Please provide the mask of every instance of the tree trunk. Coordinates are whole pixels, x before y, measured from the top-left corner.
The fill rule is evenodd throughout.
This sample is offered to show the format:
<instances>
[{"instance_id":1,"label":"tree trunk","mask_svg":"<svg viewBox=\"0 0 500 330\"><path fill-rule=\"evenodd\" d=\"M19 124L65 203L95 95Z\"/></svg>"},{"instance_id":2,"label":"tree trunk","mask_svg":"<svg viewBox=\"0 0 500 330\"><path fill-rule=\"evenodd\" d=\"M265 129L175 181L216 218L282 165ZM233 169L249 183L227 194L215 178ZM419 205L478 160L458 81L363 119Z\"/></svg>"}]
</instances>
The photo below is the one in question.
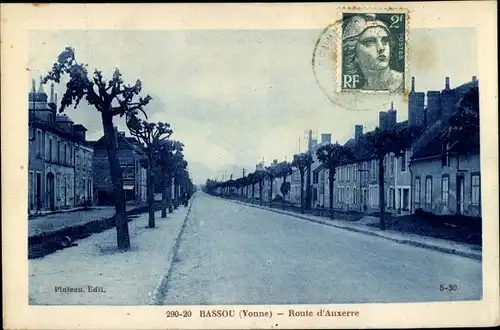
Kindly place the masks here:
<instances>
[{"instance_id":1,"label":"tree trunk","mask_svg":"<svg viewBox=\"0 0 500 330\"><path fill-rule=\"evenodd\" d=\"M166 218L167 216L167 208L168 206L167 201L168 191L170 187L168 183L169 183L170 180L166 170L163 175L163 186L162 201L162 205L161 218Z\"/></svg>"},{"instance_id":2,"label":"tree trunk","mask_svg":"<svg viewBox=\"0 0 500 330\"><path fill-rule=\"evenodd\" d=\"M177 178L174 177L174 200L173 205L174 203L174 209L177 209L178 207L178 182Z\"/></svg>"},{"instance_id":3,"label":"tree trunk","mask_svg":"<svg viewBox=\"0 0 500 330\"><path fill-rule=\"evenodd\" d=\"M272 203L273 191L273 180L274 182L273 178L270 178L270 186L269 201L269 206L272 207Z\"/></svg>"},{"instance_id":4,"label":"tree trunk","mask_svg":"<svg viewBox=\"0 0 500 330\"><path fill-rule=\"evenodd\" d=\"M382 156L383 157L379 157L378 162L379 173L378 177L379 185L379 199L380 221L380 228L381 230L385 230L386 226L385 221L385 202L384 181L384 170L383 161L384 157Z\"/></svg>"},{"instance_id":5,"label":"tree trunk","mask_svg":"<svg viewBox=\"0 0 500 330\"><path fill-rule=\"evenodd\" d=\"M169 180L167 184L168 184L168 188L167 203L169 213L171 213L173 212L172 193L172 179L171 175L168 175Z\"/></svg>"},{"instance_id":6,"label":"tree trunk","mask_svg":"<svg viewBox=\"0 0 500 330\"><path fill-rule=\"evenodd\" d=\"M255 185L253 182L252 185L252 205L254 201L255 196L254 198L254 195L255 190L254 187L255 189Z\"/></svg>"},{"instance_id":7,"label":"tree trunk","mask_svg":"<svg viewBox=\"0 0 500 330\"><path fill-rule=\"evenodd\" d=\"M300 174L301 179L300 188L301 189L300 194L301 213L303 214L304 212L304 179L304 175L305 173L301 171Z\"/></svg>"},{"instance_id":8,"label":"tree trunk","mask_svg":"<svg viewBox=\"0 0 500 330\"><path fill-rule=\"evenodd\" d=\"M263 206L262 205L262 198L263 200L262 191L263 181L259 181L259 205Z\"/></svg>"},{"instance_id":9,"label":"tree trunk","mask_svg":"<svg viewBox=\"0 0 500 330\"><path fill-rule=\"evenodd\" d=\"M105 140L106 142L106 146L110 168L110 173L114 192L115 206L115 219L117 234L117 245L119 249L126 250L130 249L130 240L128 228L128 222L126 216L126 209L125 196L123 188L122 173L118 158L117 151L118 147L117 140L117 136L114 129L113 122L113 117L102 112L102 120Z\"/></svg>"},{"instance_id":10,"label":"tree trunk","mask_svg":"<svg viewBox=\"0 0 500 330\"><path fill-rule=\"evenodd\" d=\"M282 191L283 189L282 204L282 209L285 210L285 195L286 195L285 191L284 186L283 187ZM283 181L282 185L286 185L286 176L283 177Z\"/></svg>"},{"instance_id":11,"label":"tree trunk","mask_svg":"<svg viewBox=\"0 0 500 330\"><path fill-rule=\"evenodd\" d=\"M332 219L334 218L334 214L333 201L334 201L333 196L334 175L334 173L330 168L329 175L329 194L330 212L330 218Z\"/></svg>"},{"instance_id":12,"label":"tree trunk","mask_svg":"<svg viewBox=\"0 0 500 330\"><path fill-rule=\"evenodd\" d=\"M147 175L148 181L147 179L148 207L148 211L149 215L148 222L148 227L150 228L154 228L155 226L155 220L154 216L155 216L153 207L154 199L154 176L153 169L154 167L152 163L152 157L151 146L149 146L148 155L148 164Z\"/></svg>"}]
</instances>

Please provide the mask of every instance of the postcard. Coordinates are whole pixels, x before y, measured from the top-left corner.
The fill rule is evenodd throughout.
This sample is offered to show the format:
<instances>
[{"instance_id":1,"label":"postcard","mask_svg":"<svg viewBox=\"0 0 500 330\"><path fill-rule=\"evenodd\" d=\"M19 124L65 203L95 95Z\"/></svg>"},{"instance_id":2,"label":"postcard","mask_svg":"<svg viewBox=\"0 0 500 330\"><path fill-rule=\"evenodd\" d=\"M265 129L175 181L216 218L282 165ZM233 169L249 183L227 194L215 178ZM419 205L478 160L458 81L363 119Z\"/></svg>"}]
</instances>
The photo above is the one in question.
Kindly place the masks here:
<instances>
[{"instance_id":1,"label":"postcard","mask_svg":"<svg viewBox=\"0 0 500 330\"><path fill-rule=\"evenodd\" d=\"M25 329L386 328L498 326L499 322L498 119L496 3L492 1L465 2L210 4L3 4L2 9L2 223L4 329Z\"/></svg>"}]
</instances>

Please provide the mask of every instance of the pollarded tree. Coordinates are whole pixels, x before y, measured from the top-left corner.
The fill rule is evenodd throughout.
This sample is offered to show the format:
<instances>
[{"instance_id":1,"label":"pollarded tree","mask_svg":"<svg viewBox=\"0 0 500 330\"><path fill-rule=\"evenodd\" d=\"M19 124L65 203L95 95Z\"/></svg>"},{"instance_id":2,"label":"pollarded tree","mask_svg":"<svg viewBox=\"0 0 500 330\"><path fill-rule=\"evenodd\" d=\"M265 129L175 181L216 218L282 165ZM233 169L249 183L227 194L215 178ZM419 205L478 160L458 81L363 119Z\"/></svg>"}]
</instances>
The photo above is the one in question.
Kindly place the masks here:
<instances>
[{"instance_id":1,"label":"pollarded tree","mask_svg":"<svg viewBox=\"0 0 500 330\"><path fill-rule=\"evenodd\" d=\"M259 205L262 205L262 199L263 201L262 194L263 183L267 175L265 170L257 170L254 172L255 178L255 182L257 182L259 186Z\"/></svg>"},{"instance_id":2,"label":"pollarded tree","mask_svg":"<svg viewBox=\"0 0 500 330\"><path fill-rule=\"evenodd\" d=\"M62 112L74 103L75 109L83 98L100 113L103 129L115 199L115 218L117 234L117 244L119 249L126 250L130 248L130 239L128 229L128 224L125 213L126 209L122 178L122 173L117 154L117 136L113 123L114 116L134 115L141 111L145 114L143 109L152 98L148 95L144 98L138 96L142 89L142 82L138 79L134 85L125 85L118 67L115 69L111 79L106 82L101 71L95 70L93 76L88 76L87 65L77 62L74 48L66 47L60 54L49 73L43 79L44 84L49 80L60 83L63 76L69 76L69 80L66 85L66 90L62 98L59 111Z\"/></svg>"},{"instance_id":3,"label":"pollarded tree","mask_svg":"<svg viewBox=\"0 0 500 330\"><path fill-rule=\"evenodd\" d=\"M278 174L277 176L283 179L283 182L281 186L280 190L283 195L282 203L282 207L284 210L285 202L285 197L288 193L290 189L290 185L288 184L287 186L286 178L291 175L293 171L290 163L286 161L283 161L277 165L278 169Z\"/></svg>"},{"instance_id":4,"label":"pollarded tree","mask_svg":"<svg viewBox=\"0 0 500 330\"><path fill-rule=\"evenodd\" d=\"M380 230L385 230L386 226L385 215L385 179L384 158L392 153L394 154L396 158L400 156L404 150L408 148L415 135L418 134L418 130L408 128L408 125L400 128L394 128L386 130L381 130L377 127L374 131L370 132L365 135L365 139L366 145L374 155L378 162L378 173L379 195L380 225Z\"/></svg>"},{"instance_id":5,"label":"pollarded tree","mask_svg":"<svg viewBox=\"0 0 500 330\"><path fill-rule=\"evenodd\" d=\"M161 217L165 218L167 214L167 209L172 213L172 184L173 174L175 171L176 164L180 163L183 158L183 154L182 154L184 145L180 141L170 140L164 140L156 154L159 172L161 173L161 181L163 182L162 205ZM217 183L217 182L208 179L208 191L213 192Z\"/></svg>"},{"instance_id":6,"label":"pollarded tree","mask_svg":"<svg viewBox=\"0 0 500 330\"><path fill-rule=\"evenodd\" d=\"M278 176L278 169L277 164L273 163L265 168L266 175L270 182L269 199L269 204L270 208L272 206L273 188L274 179Z\"/></svg>"},{"instance_id":7,"label":"pollarded tree","mask_svg":"<svg viewBox=\"0 0 500 330\"><path fill-rule=\"evenodd\" d=\"M335 177L336 172L336 168L341 165L345 162L353 159L353 155L350 149L337 143L333 144L329 144L323 145L318 148L316 152L318 159L329 171L329 196L330 214L330 218L333 219L334 212L333 211L333 188Z\"/></svg>"},{"instance_id":8,"label":"pollarded tree","mask_svg":"<svg viewBox=\"0 0 500 330\"><path fill-rule=\"evenodd\" d=\"M248 182L251 186L252 204L255 197L255 189L256 177L255 172L252 172L247 175Z\"/></svg>"},{"instance_id":9,"label":"pollarded tree","mask_svg":"<svg viewBox=\"0 0 500 330\"><path fill-rule=\"evenodd\" d=\"M300 185L301 213L304 213L304 178L306 170L310 167L313 162L313 159L310 153L302 153L298 154L295 154L292 162L292 166L297 168L299 170L301 183Z\"/></svg>"},{"instance_id":10,"label":"pollarded tree","mask_svg":"<svg viewBox=\"0 0 500 330\"><path fill-rule=\"evenodd\" d=\"M174 184L174 208L177 208L179 204L180 200L180 188L182 181L181 179L183 175L183 172L187 170L188 164L186 160L185 161L184 156L181 152L174 157L173 167L172 168L172 172Z\"/></svg>"},{"instance_id":11,"label":"pollarded tree","mask_svg":"<svg viewBox=\"0 0 500 330\"><path fill-rule=\"evenodd\" d=\"M160 147L162 142L168 139L173 132L170 128L170 124L161 122L155 123L150 123L144 120L139 119L136 115L128 115L127 118L126 123L132 136L133 136L139 140L139 142L144 143L148 160L147 176L148 206L149 215L148 226L150 228L155 228L155 217L153 205L154 201L154 175L153 170L156 166L156 160L154 156Z\"/></svg>"}]
</instances>

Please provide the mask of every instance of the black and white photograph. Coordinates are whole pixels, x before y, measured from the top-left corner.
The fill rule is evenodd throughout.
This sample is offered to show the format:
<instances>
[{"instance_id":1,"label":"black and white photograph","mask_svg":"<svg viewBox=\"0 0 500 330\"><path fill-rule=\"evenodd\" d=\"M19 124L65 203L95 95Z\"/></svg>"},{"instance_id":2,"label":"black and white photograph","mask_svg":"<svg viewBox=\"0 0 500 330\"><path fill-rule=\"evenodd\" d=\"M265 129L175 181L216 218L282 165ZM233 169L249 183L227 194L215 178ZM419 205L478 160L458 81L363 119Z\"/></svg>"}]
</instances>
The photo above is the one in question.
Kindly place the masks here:
<instances>
[{"instance_id":1,"label":"black and white photograph","mask_svg":"<svg viewBox=\"0 0 500 330\"><path fill-rule=\"evenodd\" d=\"M71 7L81 10L72 23L61 26L62 18L52 23L56 28L26 25L21 72L16 79L17 120L10 112L5 78L2 74L2 122L4 163L8 161L17 173L3 172L2 205L16 204L16 217L3 218L4 235L16 221L17 258L27 267L15 277L27 279L19 297L29 312L42 308L47 311L39 328L61 328L66 320L49 318L59 308L116 308L116 316L97 326L89 313L73 314L72 327L203 328L227 323L229 327L391 327L390 319L375 320L376 306L402 320L408 312L418 323L417 309L431 310L434 316L474 304L485 311L476 323L494 325L498 320L498 296L498 270L498 221L497 151L489 137L497 133L495 91L489 86L496 76L484 68L485 27L458 23L471 4L461 4L454 17L448 3L426 9L408 4L401 15L364 5L345 14L344 7L324 4L331 16L318 9L323 5L220 5L221 11L201 5L151 5L122 11L123 26L88 18L99 10L99 5L32 6L28 13L67 13ZM344 91L329 90L318 77L324 74L333 84L339 71L358 81L342 82ZM248 23L259 13L290 15L295 21L266 23ZM470 17L475 23L495 5L484 1ZM474 324L474 320L427 321L423 326ZM334 18L343 17L342 36L329 35ZM33 316L30 323L16 322L9 326L32 328L37 318ZM163 24L153 8L176 20ZM158 314L149 318L132 308L146 308ZM9 6L9 13L18 20L22 7ZM384 70L384 79L375 77L371 65ZM12 58L3 54L11 39L2 44L2 63ZM11 250L10 238L4 239L4 251ZM206 16L189 8L206 8ZM404 321L395 321L392 326L407 327ZM142 17L126 21L135 12ZM14 260L9 254L4 264Z\"/></svg>"}]
</instances>

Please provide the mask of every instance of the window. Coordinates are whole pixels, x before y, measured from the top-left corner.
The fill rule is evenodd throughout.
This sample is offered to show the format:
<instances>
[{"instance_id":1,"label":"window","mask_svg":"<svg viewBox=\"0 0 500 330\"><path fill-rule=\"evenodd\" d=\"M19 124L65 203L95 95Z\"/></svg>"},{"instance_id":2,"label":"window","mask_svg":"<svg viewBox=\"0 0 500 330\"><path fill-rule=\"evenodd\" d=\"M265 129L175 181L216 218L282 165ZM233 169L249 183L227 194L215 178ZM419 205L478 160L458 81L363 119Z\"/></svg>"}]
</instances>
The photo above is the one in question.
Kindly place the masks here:
<instances>
[{"instance_id":1,"label":"window","mask_svg":"<svg viewBox=\"0 0 500 330\"><path fill-rule=\"evenodd\" d=\"M357 204L357 200L356 189L357 188L353 187L353 204Z\"/></svg>"},{"instance_id":2,"label":"window","mask_svg":"<svg viewBox=\"0 0 500 330\"><path fill-rule=\"evenodd\" d=\"M61 150L62 148L62 152L61 161L63 163L65 163L66 159L66 147L63 143Z\"/></svg>"},{"instance_id":3,"label":"window","mask_svg":"<svg viewBox=\"0 0 500 330\"><path fill-rule=\"evenodd\" d=\"M313 184L317 184L318 182L319 177L317 172L315 173L313 173Z\"/></svg>"},{"instance_id":4,"label":"window","mask_svg":"<svg viewBox=\"0 0 500 330\"><path fill-rule=\"evenodd\" d=\"M403 189L403 210L408 210L409 208L409 189Z\"/></svg>"},{"instance_id":5,"label":"window","mask_svg":"<svg viewBox=\"0 0 500 330\"><path fill-rule=\"evenodd\" d=\"M354 181L357 181L357 177L359 172L358 169L358 164L355 164L354 167Z\"/></svg>"},{"instance_id":6,"label":"window","mask_svg":"<svg viewBox=\"0 0 500 330\"><path fill-rule=\"evenodd\" d=\"M60 162L61 158L61 142L59 141L57 141L57 162Z\"/></svg>"},{"instance_id":7,"label":"window","mask_svg":"<svg viewBox=\"0 0 500 330\"><path fill-rule=\"evenodd\" d=\"M52 161L53 157L53 142L52 138L49 138L49 145L48 160L51 161Z\"/></svg>"},{"instance_id":8,"label":"window","mask_svg":"<svg viewBox=\"0 0 500 330\"><path fill-rule=\"evenodd\" d=\"M389 158L390 173L393 174L394 174L395 157L394 155L390 155Z\"/></svg>"},{"instance_id":9,"label":"window","mask_svg":"<svg viewBox=\"0 0 500 330\"><path fill-rule=\"evenodd\" d=\"M415 204L419 204L420 202L420 178L417 177L415 180L415 184L414 199Z\"/></svg>"},{"instance_id":10,"label":"window","mask_svg":"<svg viewBox=\"0 0 500 330\"><path fill-rule=\"evenodd\" d=\"M43 150L43 146L42 141L43 143L42 136L42 131L39 129L37 129L36 142L36 155L39 156L42 154Z\"/></svg>"},{"instance_id":11,"label":"window","mask_svg":"<svg viewBox=\"0 0 500 330\"><path fill-rule=\"evenodd\" d=\"M427 205L431 205L432 203L432 177L428 176L427 178L426 176L426 180L425 197L425 201Z\"/></svg>"},{"instance_id":12,"label":"window","mask_svg":"<svg viewBox=\"0 0 500 330\"><path fill-rule=\"evenodd\" d=\"M71 152L70 151L70 147L67 145L66 144L65 151L65 160L66 164L70 164L70 156Z\"/></svg>"},{"instance_id":13,"label":"window","mask_svg":"<svg viewBox=\"0 0 500 330\"><path fill-rule=\"evenodd\" d=\"M478 174L472 174L471 179L471 195L472 193L471 199L471 203L474 205L479 205L480 203L480 175Z\"/></svg>"},{"instance_id":14,"label":"window","mask_svg":"<svg viewBox=\"0 0 500 330\"><path fill-rule=\"evenodd\" d=\"M347 204L350 204L350 189L348 186L346 189L346 200Z\"/></svg>"},{"instance_id":15,"label":"window","mask_svg":"<svg viewBox=\"0 0 500 330\"><path fill-rule=\"evenodd\" d=\"M442 177L441 193L442 197L441 196L442 202L443 204L448 205L449 195L449 176L446 175Z\"/></svg>"},{"instance_id":16,"label":"window","mask_svg":"<svg viewBox=\"0 0 500 330\"><path fill-rule=\"evenodd\" d=\"M59 173L57 173L56 178L56 198L59 200L61 197L61 178Z\"/></svg>"},{"instance_id":17,"label":"window","mask_svg":"<svg viewBox=\"0 0 500 330\"><path fill-rule=\"evenodd\" d=\"M374 207L378 207L379 201L379 195L378 197L379 190L377 186L371 186L373 187L369 187L369 198L371 207L376 208Z\"/></svg>"},{"instance_id":18,"label":"window","mask_svg":"<svg viewBox=\"0 0 500 330\"><path fill-rule=\"evenodd\" d=\"M407 151L403 151L401 158L401 171L404 172L406 171L407 162L406 155L407 157L406 152Z\"/></svg>"}]
</instances>

